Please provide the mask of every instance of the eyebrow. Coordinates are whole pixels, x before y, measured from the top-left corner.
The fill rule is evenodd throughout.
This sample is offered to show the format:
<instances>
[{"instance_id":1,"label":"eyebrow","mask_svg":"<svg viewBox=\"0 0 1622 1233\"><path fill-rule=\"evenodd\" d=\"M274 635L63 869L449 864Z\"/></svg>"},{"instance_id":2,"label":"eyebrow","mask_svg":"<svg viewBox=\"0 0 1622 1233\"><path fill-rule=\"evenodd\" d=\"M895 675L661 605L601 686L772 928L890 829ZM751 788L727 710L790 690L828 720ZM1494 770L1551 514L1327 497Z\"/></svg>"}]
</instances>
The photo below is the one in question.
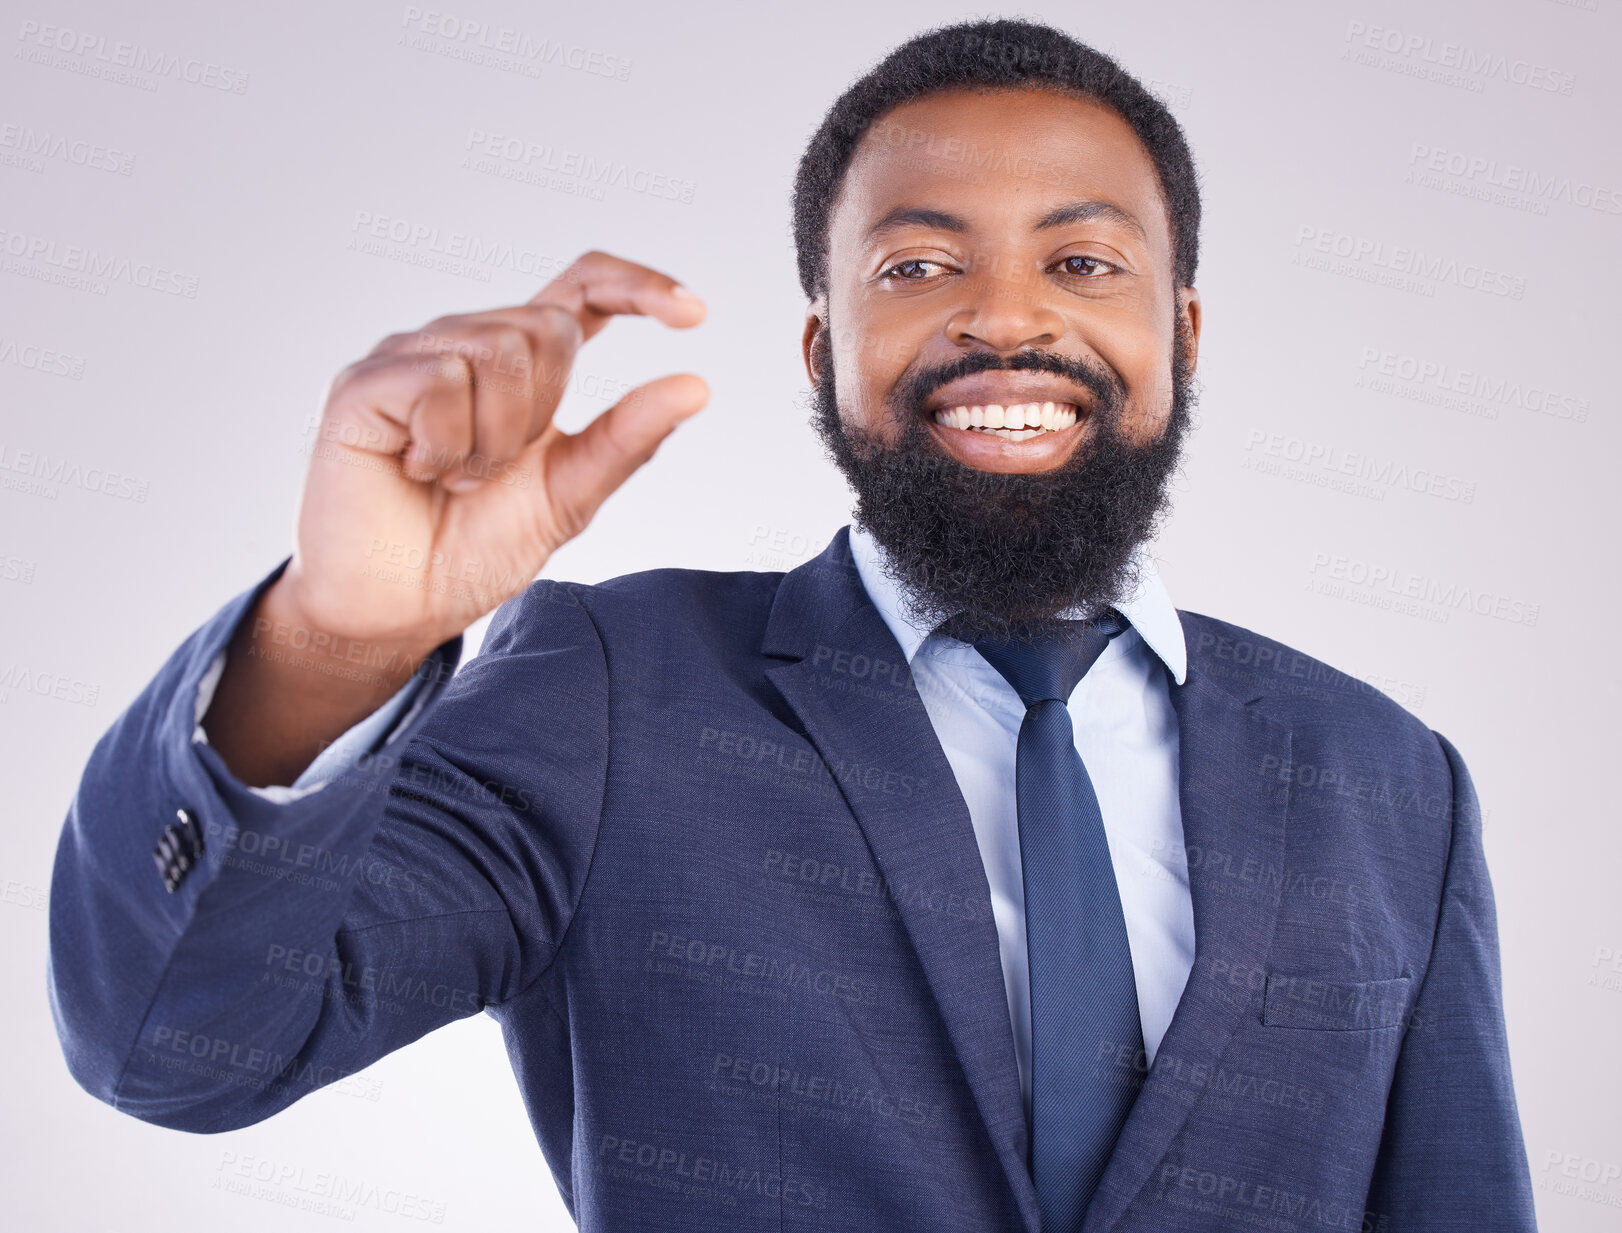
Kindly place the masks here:
<instances>
[{"instance_id":1,"label":"eyebrow","mask_svg":"<svg viewBox=\"0 0 1622 1233\"><path fill-rule=\"evenodd\" d=\"M1095 200L1084 200L1070 203L1052 210L1035 224L1038 230L1048 229L1076 222L1101 221L1116 224L1134 232L1142 239L1147 240L1146 231L1136 216L1120 207L1108 202Z\"/></svg>"},{"instance_id":2,"label":"eyebrow","mask_svg":"<svg viewBox=\"0 0 1622 1233\"><path fill-rule=\"evenodd\" d=\"M1036 222L1034 230L1047 230L1073 223L1097 221L1112 223L1132 231L1141 239L1147 240L1145 228L1133 214L1109 202L1096 200L1080 200L1056 207ZM891 231L911 226L917 226L957 233L970 231L970 223L960 216L938 209L902 206L890 210L869 228L866 239L870 242Z\"/></svg>"}]
</instances>

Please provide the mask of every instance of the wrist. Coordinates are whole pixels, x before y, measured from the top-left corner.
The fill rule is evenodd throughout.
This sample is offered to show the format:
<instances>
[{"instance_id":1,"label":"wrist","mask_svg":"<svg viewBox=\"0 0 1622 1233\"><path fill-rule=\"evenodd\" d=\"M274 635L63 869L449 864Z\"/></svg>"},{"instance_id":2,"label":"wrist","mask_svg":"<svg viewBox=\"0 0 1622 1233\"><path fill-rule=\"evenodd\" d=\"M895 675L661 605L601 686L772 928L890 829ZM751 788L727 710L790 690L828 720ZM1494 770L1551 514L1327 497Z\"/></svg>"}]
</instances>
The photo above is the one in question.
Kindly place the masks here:
<instances>
[{"instance_id":1,"label":"wrist","mask_svg":"<svg viewBox=\"0 0 1622 1233\"><path fill-rule=\"evenodd\" d=\"M264 593L244 633L249 634L249 655L290 666L303 667L326 678L346 680L386 696L398 690L446 639L430 632L412 631L398 634L358 633L324 614L320 606L309 603L292 566Z\"/></svg>"}]
</instances>

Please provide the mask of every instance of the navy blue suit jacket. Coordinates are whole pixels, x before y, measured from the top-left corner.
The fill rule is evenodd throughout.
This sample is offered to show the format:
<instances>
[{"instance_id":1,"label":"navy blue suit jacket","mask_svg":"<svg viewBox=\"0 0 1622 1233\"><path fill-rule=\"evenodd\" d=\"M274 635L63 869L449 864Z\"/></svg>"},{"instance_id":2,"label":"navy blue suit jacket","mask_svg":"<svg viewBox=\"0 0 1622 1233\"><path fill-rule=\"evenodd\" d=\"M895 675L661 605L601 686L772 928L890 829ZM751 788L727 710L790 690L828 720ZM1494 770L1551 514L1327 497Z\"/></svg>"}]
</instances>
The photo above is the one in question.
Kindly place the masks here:
<instances>
[{"instance_id":1,"label":"navy blue suit jacket","mask_svg":"<svg viewBox=\"0 0 1622 1233\"><path fill-rule=\"evenodd\" d=\"M432 700L393 744L311 795L276 805L246 790L193 734L198 680L276 571L192 634L95 748L66 822L51 892L51 1001L71 1073L95 1096L143 1120L198 1133L245 1127L447 1022L483 1010L499 1019L538 1140L566 1202L582 1229L1037 1230L1039 1222L990 893L964 802L897 645L859 582L843 528L816 559L785 573L658 569L588 586L540 580L497 612L480 656L433 681ZM1170 687L1180 726L1180 791L1198 947L1188 985L1151 1069L1128 1050L1101 1049L1094 1064L1114 1081L1142 1086L1085 1222L1086 1233L1270 1228L1481 1232L1533 1229L1530 1182L1505 1047L1494 909L1476 795L1456 749L1385 695L1279 643L1213 618L1181 611L1191 661L1185 685ZM174 891L154 867L153 848L175 820L167 844ZM173 851L187 836L202 847L188 872Z\"/></svg>"}]
</instances>

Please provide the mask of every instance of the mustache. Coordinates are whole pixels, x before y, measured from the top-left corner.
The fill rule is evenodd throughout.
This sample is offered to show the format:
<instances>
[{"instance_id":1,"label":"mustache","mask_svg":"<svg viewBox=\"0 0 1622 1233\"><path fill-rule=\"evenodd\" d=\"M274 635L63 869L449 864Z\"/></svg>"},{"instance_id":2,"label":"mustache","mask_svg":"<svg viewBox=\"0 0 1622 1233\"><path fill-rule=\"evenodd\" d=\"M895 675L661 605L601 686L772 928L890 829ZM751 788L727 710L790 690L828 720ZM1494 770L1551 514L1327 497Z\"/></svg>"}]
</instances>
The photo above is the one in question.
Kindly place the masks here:
<instances>
[{"instance_id":1,"label":"mustache","mask_svg":"<svg viewBox=\"0 0 1622 1233\"><path fill-rule=\"evenodd\" d=\"M1107 367L1041 350L1022 350L1010 356L982 350L967 353L947 364L913 373L897 385L894 397L897 407L916 410L934 391L959 378L987 371L1040 371L1061 377L1089 389L1098 400L1098 410L1107 414L1114 411L1124 399L1124 386L1116 374Z\"/></svg>"}]
</instances>

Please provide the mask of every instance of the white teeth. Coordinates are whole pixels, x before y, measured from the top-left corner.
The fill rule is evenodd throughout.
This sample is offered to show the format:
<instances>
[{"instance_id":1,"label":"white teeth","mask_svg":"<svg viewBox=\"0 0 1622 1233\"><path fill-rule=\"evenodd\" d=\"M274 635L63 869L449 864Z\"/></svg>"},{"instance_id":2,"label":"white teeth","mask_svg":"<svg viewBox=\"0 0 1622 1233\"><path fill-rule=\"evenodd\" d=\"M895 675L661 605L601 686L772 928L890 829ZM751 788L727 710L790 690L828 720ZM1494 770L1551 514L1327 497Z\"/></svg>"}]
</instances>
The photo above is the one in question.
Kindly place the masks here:
<instances>
[{"instance_id":1,"label":"white teeth","mask_svg":"<svg viewBox=\"0 0 1622 1233\"><path fill-rule=\"evenodd\" d=\"M1047 431L1057 431L1074 425L1078 414L1076 406L1062 403L1046 402L1012 405L961 406L937 410L934 416L936 422L945 426L990 432L1014 441L1023 441Z\"/></svg>"}]
</instances>

